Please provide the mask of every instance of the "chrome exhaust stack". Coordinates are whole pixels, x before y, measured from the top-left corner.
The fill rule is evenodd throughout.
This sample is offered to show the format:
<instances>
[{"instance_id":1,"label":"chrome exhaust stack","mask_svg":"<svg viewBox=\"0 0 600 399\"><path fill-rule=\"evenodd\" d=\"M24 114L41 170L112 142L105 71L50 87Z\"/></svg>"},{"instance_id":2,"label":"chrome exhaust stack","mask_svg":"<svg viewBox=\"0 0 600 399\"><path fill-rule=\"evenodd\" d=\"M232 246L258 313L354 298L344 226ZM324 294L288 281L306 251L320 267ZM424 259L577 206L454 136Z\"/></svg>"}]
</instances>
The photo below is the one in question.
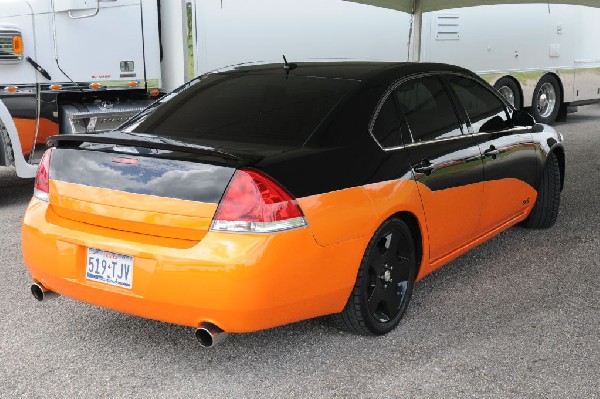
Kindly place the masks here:
<instances>
[{"instance_id":1,"label":"chrome exhaust stack","mask_svg":"<svg viewBox=\"0 0 600 399\"><path fill-rule=\"evenodd\" d=\"M46 288L40 283L35 283L31 285L30 289L32 294L36 300L41 301L47 300L59 297L60 296L58 293L51 291Z\"/></svg>"},{"instance_id":2,"label":"chrome exhaust stack","mask_svg":"<svg viewBox=\"0 0 600 399\"><path fill-rule=\"evenodd\" d=\"M214 346L220 343L226 339L228 335L228 333L211 323L203 322L196 331L195 335L201 346L205 348L209 348Z\"/></svg>"}]
</instances>

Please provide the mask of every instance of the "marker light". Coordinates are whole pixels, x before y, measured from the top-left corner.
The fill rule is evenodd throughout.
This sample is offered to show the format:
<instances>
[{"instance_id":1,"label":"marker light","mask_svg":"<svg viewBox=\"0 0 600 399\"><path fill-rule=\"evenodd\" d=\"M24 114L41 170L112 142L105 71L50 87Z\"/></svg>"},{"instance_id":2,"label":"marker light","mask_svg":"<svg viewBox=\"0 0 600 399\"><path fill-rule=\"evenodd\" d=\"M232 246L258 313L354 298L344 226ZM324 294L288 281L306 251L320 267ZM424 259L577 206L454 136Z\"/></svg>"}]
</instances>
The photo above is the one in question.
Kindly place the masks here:
<instances>
[{"instance_id":1,"label":"marker light","mask_svg":"<svg viewBox=\"0 0 600 399\"><path fill-rule=\"evenodd\" d=\"M269 177L255 170L247 169L242 169L236 171L221 201L210 230L217 231L259 233L270 233L304 227L307 223L300 208L294 198L282 187Z\"/></svg>"},{"instance_id":2,"label":"marker light","mask_svg":"<svg viewBox=\"0 0 600 399\"><path fill-rule=\"evenodd\" d=\"M15 54L22 55L23 53L23 41L21 36L14 36L12 37L12 41L13 53Z\"/></svg>"},{"instance_id":3,"label":"marker light","mask_svg":"<svg viewBox=\"0 0 600 399\"><path fill-rule=\"evenodd\" d=\"M15 93L17 90L18 89L17 86L8 86L4 88L4 90L10 93Z\"/></svg>"},{"instance_id":4,"label":"marker light","mask_svg":"<svg viewBox=\"0 0 600 399\"><path fill-rule=\"evenodd\" d=\"M97 89L101 88L101 85L98 83L92 83L88 86L92 89Z\"/></svg>"},{"instance_id":5,"label":"marker light","mask_svg":"<svg viewBox=\"0 0 600 399\"><path fill-rule=\"evenodd\" d=\"M54 84L50 86L50 89L53 90L60 90L62 89L62 85L56 84Z\"/></svg>"},{"instance_id":6,"label":"marker light","mask_svg":"<svg viewBox=\"0 0 600 399\"><path fill-rule=\"evenodd\" d=\"M152 97L156 97L160 95L160 91L157 89L152 89L149 93L150 96Z\"/></svg>"},{"instance_id":7,"label":"marker light","mask_svg":"<svg viewBox=\"0 0 600 399\"><path fill-rule=\"evenodd\" d=\"M128 83L128 86L134 88L134 87L138 87L139 85L140 84L136 81L132 81Z\"/></svg>"}]
</instances>

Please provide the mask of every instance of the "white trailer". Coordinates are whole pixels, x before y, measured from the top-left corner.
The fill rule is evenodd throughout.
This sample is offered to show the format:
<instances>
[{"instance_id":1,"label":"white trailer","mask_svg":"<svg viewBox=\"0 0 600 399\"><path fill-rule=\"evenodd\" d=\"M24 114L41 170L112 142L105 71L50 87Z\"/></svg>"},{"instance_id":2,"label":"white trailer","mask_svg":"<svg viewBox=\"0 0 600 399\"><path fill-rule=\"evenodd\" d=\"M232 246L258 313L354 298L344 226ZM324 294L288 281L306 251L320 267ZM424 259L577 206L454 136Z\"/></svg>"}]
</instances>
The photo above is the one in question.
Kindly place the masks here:
<instances>
[{"instance_id":1,"label":"white trailer","mask_svg":"<svg viewBox=\"0 0 600 399\"><path fill-rule=\"evenodd\" d=\"M205 72L245 62L281 62L283 53L293 62L320 59L358 59L380 61L431 61L452 63L474 70L497 87L518 107L530 107L538 120L548 122L565 115L569 106L586 104L600 100L600 47L594 42L600 35L600 8L571 5L541 4L497 5L439 10L441 4L474 5L476 1L451 2L420 0L249 0L0 0L0 165L15 164L20 177L34 176L37 156L36 146L41 146L49 135L60 133L90 133L114 128L150 101L148 93L159 87L167 92ZM504 1L486 0L482 3L496 3Z\"/></svg>"},{"instance_id":2,"label":"white trailer","mask_svg":"<svg viewBox=\"0 0 600 399\"><path fill-rule=\"evenodd\" d=\"M192 77L221 68L242 63L269 62L283 62L282 54L292 61L328 59L381 60L408 61L408 43L411 24L411 14L393 9L339 0L222 0L182 0L177 7L178 1L162 0L161 7L163 48L165 55L163 62L163 81L165 89L173 89ZM181 40L182 25L184 29L185 40Z\"/></svg>"},{"instance_id":3,"label":"white trailer","mask_svg":"<svg viewBox=\"0 0 600 399\"><path fill-rule=\"evenodd\" d=\"M473 70L501 91L517 108L528 107L536 120L549 124L559 117L565 117L569 106L583 105L600 101L600 22L600 8L559 4L520 4L511 6L495 5L451 9L424 13L422 21L421 60L451 63Z\"/></svg>"}]
</instances>

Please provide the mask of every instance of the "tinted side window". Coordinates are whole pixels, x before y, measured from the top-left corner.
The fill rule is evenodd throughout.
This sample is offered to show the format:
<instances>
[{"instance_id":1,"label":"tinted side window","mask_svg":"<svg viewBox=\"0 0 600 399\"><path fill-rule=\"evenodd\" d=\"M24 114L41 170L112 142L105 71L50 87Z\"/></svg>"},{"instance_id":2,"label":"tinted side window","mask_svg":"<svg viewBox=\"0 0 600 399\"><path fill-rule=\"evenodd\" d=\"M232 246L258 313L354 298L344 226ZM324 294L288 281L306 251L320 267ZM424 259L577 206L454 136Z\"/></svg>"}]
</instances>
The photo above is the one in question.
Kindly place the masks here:
<instances>
[{"instance_id":1,"label":"tinted side window","mask_svg":"<svg viewBox=\"0 0 600 399\"><path fill-rule=\"evenodd\" d=\"M402 145L402 134L406 129L406 123L401 115L398 114L394 101L393 96L389 96L384 103L377 116L372 131L373 135L382 147L387 148L397 147Z\"/></svg>"},{"instance_id":2,"label":"tinted side window","mask_svg":"<svg viewBox=\"0 0 600 399\"><path fill-rule=\"evenodd\" d=\"M505 129L510 127L506 110L502 101L482 85L474 80L457 76L449 76L447 79L460 100L468 115L475 134L476 133L483 132L491 132Z\"/></svg>"},{"instance_id":3,"label":"tinted side window","mask_svg":"<svg viewBox=\"0 0 600 399\"><path fill-rule=\"evenodd\" d=\"M426 77L409 81L396 89L395 94L398 104L408 123L415 142L432 140L456 136L462 134L454 108L449 97L438 78L434 77Z\"/></svg>"}]
</instances>

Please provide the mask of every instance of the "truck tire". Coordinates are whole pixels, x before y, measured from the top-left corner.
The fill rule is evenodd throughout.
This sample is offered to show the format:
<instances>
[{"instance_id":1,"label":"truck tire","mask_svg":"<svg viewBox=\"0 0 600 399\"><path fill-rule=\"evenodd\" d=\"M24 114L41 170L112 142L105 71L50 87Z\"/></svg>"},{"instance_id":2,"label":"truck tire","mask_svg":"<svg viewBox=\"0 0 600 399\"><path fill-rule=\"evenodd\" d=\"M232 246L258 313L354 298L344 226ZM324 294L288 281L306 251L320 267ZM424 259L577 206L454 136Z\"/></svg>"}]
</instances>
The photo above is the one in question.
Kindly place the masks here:
<instances>
[{"instance_id":1,"label":"truck tire","mask_svg":"<svg viewBox=\"0 0 600 399\"><path fill-rule=\"evenodd\" d=\"M411 232L406 223L399 219L389 219L380 226L367 246L359 268L355 284L345 307L342 312L332 316L334 325L340 329L361 335L382 335L388 333L398 325L408 306L414 286L416 270L415 246Z\"/></svg>"},{"instance_id":2,"label":"truck tire","mask_svg":"<svg viewBox=\"0 0 600 399\"><path fill-rule=\"evenodd\" d=\"M14 155L12 146L9 135L8 136L8 131L2 121L0 119L0 166L14 166Z\"/></svg>"},{"instance_id":3,"label":"truck tire","mask_svg":"<svg viewBox=\"0 0 600 399\"><path fill-rule=\"evenodd\" d=\"M517 110L521 108L522 104L520 91L518 86L512 78L503 77L496 82L494 86L513 107Z\"/></svg>"},{"instance_id":4,"label":"truck tire","mask_svg":"<svg viewBox=\"0 0 600 399\"><path fill-rule=\"evenodd\" d=\"M540 79L535 89L532 102L531 112L538 123L550 124L555 121L560 111L562 94L560 85L555 75L547 74Z\"/></svg>"},{"instance_id":5,"label":"truck tire","mask_svg":"<svg viewBox=\"0 0 600 399\"><path fill-rule=\"evenodd\" d=\"M531 212L527 218L522 223L523 227L543 229L552 227L557 219L560 202L561 186L561 173L557 158L554 153L550 153L546 161L543 171L542 180L538 192L537 199Z\"/></svg>"}]
</instances>

